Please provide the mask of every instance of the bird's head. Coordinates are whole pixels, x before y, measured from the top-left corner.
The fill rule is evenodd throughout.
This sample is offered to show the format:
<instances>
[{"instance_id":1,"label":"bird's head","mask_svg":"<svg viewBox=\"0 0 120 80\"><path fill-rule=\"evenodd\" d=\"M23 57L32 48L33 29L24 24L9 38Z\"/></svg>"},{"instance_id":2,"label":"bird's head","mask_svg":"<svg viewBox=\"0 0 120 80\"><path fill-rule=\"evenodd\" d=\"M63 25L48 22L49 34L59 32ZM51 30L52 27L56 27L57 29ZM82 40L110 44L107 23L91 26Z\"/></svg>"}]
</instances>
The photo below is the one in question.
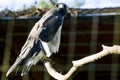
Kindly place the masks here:
<instances>
[{"instance_id":1,"label":"bird's head","mask_svg":"<svg viewBox=\"0 0 120 80\"><path fill-rule=\"evenodd\" d=\"M67 8L66 4L63 3L59 3L55 5L55 10L63 16L65 16L67 13Z\"/></svg>"}]
</instances>

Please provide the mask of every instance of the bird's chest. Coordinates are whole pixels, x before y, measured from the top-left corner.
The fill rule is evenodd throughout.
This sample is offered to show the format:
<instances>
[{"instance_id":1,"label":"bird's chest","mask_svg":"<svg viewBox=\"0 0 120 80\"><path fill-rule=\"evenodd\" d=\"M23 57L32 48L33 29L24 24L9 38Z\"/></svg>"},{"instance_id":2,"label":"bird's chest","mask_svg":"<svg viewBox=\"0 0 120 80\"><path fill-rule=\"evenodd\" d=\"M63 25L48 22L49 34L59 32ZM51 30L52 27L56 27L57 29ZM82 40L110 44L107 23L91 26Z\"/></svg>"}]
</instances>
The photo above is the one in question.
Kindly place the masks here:
<instances>
[{"instance_id":1,"label":"bird's chest","mask_svg":"<svg viewBox=\"0 0 120 80\"><path fill-rule=\"evenodd\" d=\"M55 16L53 17L52 17L45 21L43 25L42 30L40 34L41 41L42 40L44 41L47 42L51 41L54 37L59 28L62 24L62 18L59 16Z\"/></svg>"}]
</instances>

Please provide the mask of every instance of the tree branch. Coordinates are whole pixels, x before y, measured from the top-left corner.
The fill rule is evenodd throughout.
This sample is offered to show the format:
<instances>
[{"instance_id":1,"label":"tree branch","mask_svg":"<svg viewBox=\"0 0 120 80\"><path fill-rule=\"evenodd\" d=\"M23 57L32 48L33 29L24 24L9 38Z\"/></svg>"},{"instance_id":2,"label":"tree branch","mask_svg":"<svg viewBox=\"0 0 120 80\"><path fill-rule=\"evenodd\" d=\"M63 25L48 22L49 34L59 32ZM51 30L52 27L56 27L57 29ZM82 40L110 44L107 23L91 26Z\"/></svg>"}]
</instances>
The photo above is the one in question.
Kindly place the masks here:
<instances>
[{"instance_id":1,"label":"tree branch","mask_svg":"<svg viewBox=\"0 0 120 80\"><path fill-rule=\"evenodd\" d=\"M98 53L88 56L78 60L72 61L73 66L72 67L68 72L69 73L67 73L64 75L63 75L55 70L52 66L50 62L49 61L45 61L44 64L49 74L54 78L58 80L67 80L77 69L79 67L90 62L92 62L101 58L109 54L120 54L120 46L116 45L115 45L111 47L107 47L109 46L102 45L103 49L103 50Z\"/></svg>"}]
</instances>

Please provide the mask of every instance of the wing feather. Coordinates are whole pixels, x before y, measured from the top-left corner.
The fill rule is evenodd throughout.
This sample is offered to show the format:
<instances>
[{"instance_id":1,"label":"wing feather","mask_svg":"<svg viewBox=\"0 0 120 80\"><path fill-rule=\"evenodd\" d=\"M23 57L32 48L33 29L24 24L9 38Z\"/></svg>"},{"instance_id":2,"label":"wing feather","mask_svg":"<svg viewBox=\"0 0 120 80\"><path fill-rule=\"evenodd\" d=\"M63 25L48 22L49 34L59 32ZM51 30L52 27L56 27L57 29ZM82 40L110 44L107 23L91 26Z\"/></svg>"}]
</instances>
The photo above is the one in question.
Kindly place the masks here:
<instances>
[{"instance_id":1,"label":"wing feather","mask_svg":"<svg viewBox=\"0 0 120 80\"><path fill-rule=\"evenodd\" d=\"M58 30L55 36L52 41L51 41L48 43L51 53L55 53L58 52L60 44L61 37L61 33L62 25Z\"/></svg>"}]
</instances>

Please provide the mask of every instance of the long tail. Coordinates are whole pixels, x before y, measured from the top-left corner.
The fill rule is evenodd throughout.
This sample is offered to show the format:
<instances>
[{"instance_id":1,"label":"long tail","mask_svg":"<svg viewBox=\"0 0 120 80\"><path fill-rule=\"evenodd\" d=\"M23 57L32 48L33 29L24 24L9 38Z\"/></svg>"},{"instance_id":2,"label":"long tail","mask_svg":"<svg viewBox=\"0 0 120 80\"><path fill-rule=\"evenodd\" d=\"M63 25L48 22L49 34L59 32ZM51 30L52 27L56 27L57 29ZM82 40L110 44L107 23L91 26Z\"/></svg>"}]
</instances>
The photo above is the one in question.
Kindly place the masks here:
<instances>
[{"instance_id":1,"label":"long tail","mask_svg":"<svg viewBox=\"0 0 120 80\"><path fill-rule=\"evenodd\" d=\"M16 74L19 70L21 74L21 76L22 76L27 73L28 73L32 65L34 65L46 55L42 52L47 51L48 51L48 47L45 46L48 46L44 44L46 43L40 43L40 40L38 39L36 40L32 39L28 41L27 41L23 47L19 56L16 60L14 64L12 66L8 71L6 75L7 76L15 69L17 68ZM48 56L51 55L50 50ZM45 50L40 50L43 49L46 48ZM42 45L43 44L45 45Z\"/></svg>"},{"instance_id":2,"label":"long tail","mask_svg":"<svg viewBox=\"0 0 120 80\"><path fill-rule=\"evenodd\" d=\"M24 64L26 65L22 65L22 68L21 70L20 68L21 66L20 66L23 60L22 58L17 58L15 62L8 71L6 75L6 77L14 70L17 68L16 74L19 72L17 71L21 71L21 76L22 76L28 73L30 69L33 64L33 58L28 59L26 63Z\"/></svg>"},{"instance_id":3,"label":"long tail","mask_svg":"<svg viewBox=\"0 0 120 80\"><path fill-rule=\"evenodd\" d=\"M30 69L33 64L33 58L32 58L28 60L24 66L22 70L21 75L22 76L28 73Z\"/></svg>"},{"instance_id":4,"label":"long tail","mask_svg":"<svg viewBox=\"0 0 120 80\"><path fill-rule=\"evenodd\" d=\"M15 69L19 66L20 66L23 61L24 60L27 55L28 57L28 54L31 48L29 48L25 50L21 52L21 53L18 57L14 63L8 71L6 75L6 77ZM23 53L25 54L22 54Z\"/></svg>"},{"instance_id":5,"label":"long tail","mask_svg":"<svg viewBox=\"0 0 120 80\"><path fill-rule=\"evenodd\" d=\"M21 64L22 60L22 58L18 57L15 62L8 71L6 75L6 77L19 65Z\"/></svg>"}]
</instances>

